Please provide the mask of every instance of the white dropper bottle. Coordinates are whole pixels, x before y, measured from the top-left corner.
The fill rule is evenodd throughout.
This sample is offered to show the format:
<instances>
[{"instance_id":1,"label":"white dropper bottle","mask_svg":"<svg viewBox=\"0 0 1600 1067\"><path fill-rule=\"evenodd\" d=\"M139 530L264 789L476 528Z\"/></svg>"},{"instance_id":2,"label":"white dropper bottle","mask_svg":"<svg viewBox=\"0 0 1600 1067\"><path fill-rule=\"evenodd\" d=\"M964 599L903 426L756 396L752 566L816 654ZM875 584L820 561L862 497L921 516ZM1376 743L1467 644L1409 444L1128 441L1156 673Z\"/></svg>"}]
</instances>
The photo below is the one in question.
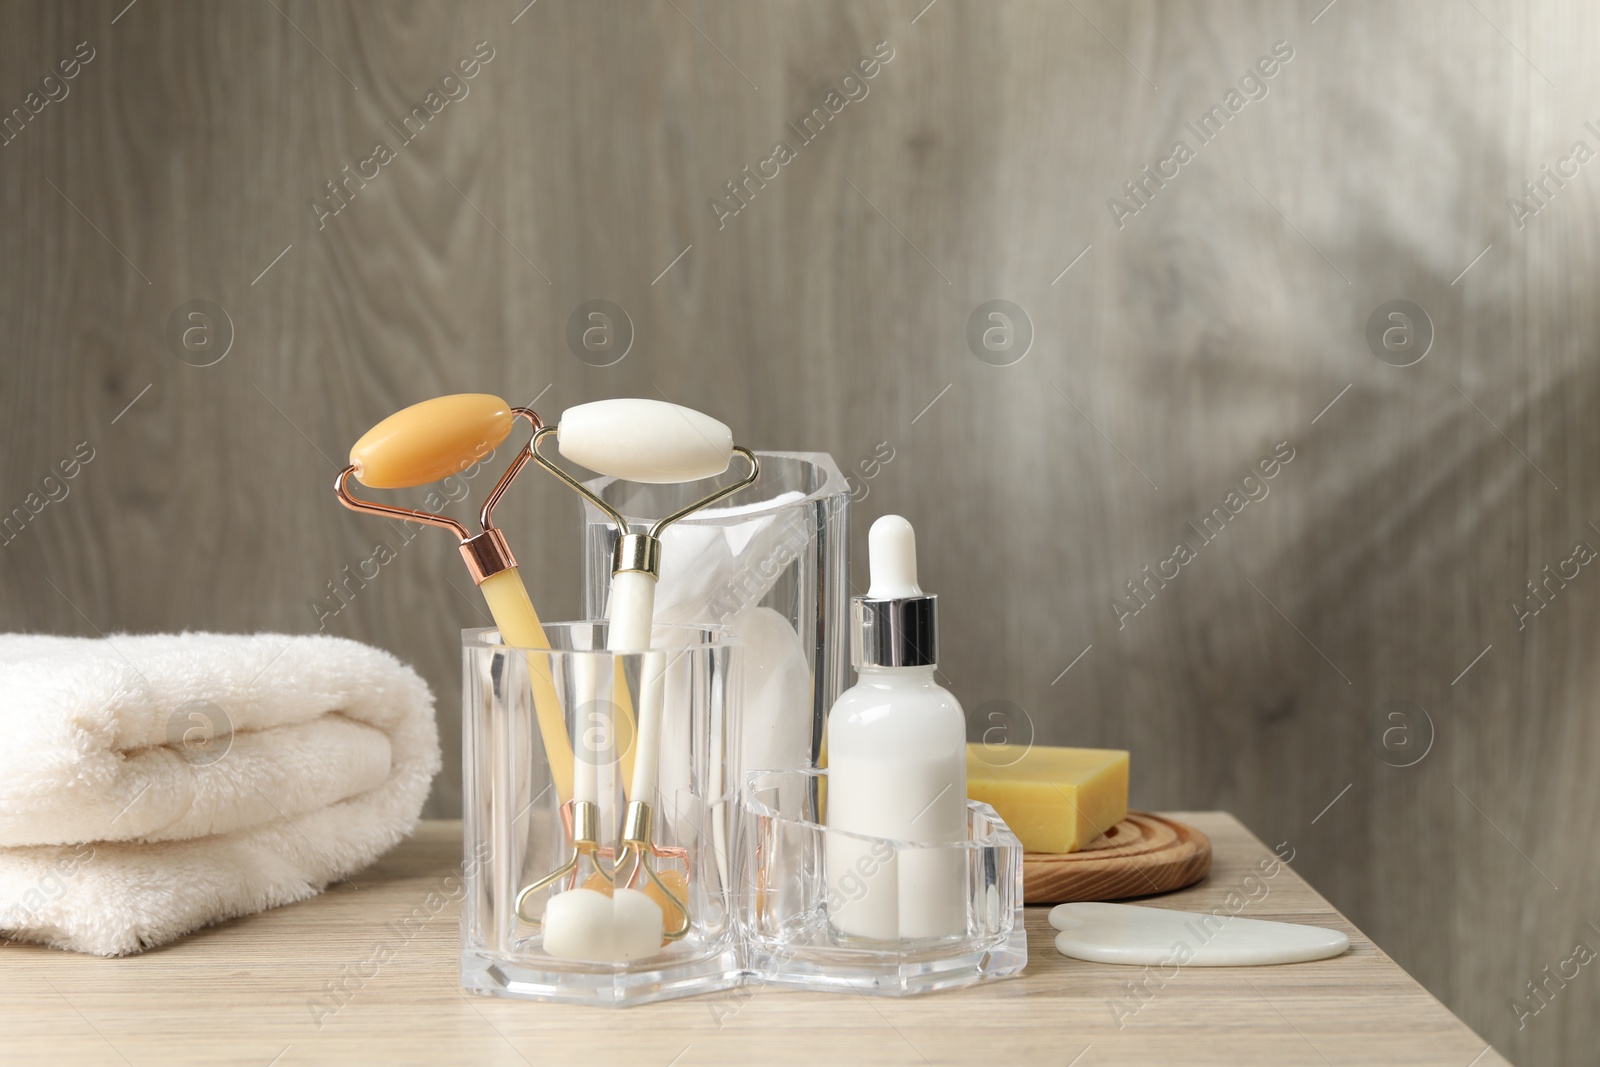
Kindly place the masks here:
<instances>
[{"instance_id":1,"label":"white dropper bottle","mask_svg":"<svg viewBox=\"0 0 1600 1067\"><path fill-rule=\"evenodd\" d=\"M959 702L934 680L937 657L937 599L918 586L914 530L905 518L892 515L878 519L869 531L870 588L866 596L852 598L852 661L858 673L858 683L842 694L829 713L826 825L832 830L932 845L966 839L966 728ZM965 935L967 871L963 848L896 848L829 832L826 851L829 922L837 936L882 941L952 937Z\"/></svg>"}]
</instances>

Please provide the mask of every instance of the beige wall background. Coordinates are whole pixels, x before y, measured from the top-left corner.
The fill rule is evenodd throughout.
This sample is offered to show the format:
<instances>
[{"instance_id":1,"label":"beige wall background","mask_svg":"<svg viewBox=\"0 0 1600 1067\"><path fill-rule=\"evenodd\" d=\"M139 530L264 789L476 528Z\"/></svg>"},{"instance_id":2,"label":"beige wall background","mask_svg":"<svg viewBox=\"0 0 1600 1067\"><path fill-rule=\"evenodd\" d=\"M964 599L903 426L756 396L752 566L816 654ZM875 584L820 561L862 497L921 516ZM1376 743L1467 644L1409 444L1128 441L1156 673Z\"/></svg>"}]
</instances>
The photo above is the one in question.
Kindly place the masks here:
<instances>
[{"instance_id":1,"label":"beige wall background","mask_svg":"<svg viewBox=\"0 0 1600 1067\"><path fill-rule=\"evenodd\" d=\"M927 583L944 597L945 672L981 730L992 710L1041 741L1131 748L1136 805L1233 810L1441 998L1519 1064L1571 1064L1593 1057L1600 978L1592 967L1531 997L1581 942L1600 949L1596 682L1600 576L1576 545L1600 546L1596 227L1600 162L1577 164L1574 142L1600 150L1600 12L1583 0L1212 2L806 2L182 3L113 0L0 9L0 109L31 108L42 79L85 41L93 57L0 147L1 506L18 507L80 445L94 456L0 551L0 626L37 631L316 630L315 600L395 533L336 506L330 481L351 440L388 412L436 393L490 390L549 411L611 395L662 396L716 413L756 448L825 450L869 478L855 516L859 574L867 522L895 510L919 524ZM385 646L416 665L437 689L448 763L429 811L456 810L457 632L483 616L453 547L424 531L327 622L328 631ZM544 616L571 617L580 607L575 502L554 484L529 482L502 513ZM747 165L753 168L882 41L893 57L733 216L708 206ZM625 308L633 343L615 366L591 366L568 348L568 317L592 299ZM1033 332L1025 358L1002 367L977 359L966 338L975 308L996 298L1021 307ZM1368 348L1368 317L1403 298L1432 320L1426 358L1397 368ZM1187 130L1280 41L1289 57L1207 144ZM408 144L393 128L473 49L492 55ZM1107 202L1182 139L1194 156L1119 225ZM1195 555L1133 615L1112 607L1183 539ZM196 299L224 308L197 350L168 340L169 320ZM365 164L381 141L394 155L333 215L325 184ZM1254 498L1208 543L1187 526L1249 492ZM1276 475L1228 496L1274 450L1293 450ZM1570 175L1532 200L1519 190L1546 166Z\"/></svg>"}]
</instances>

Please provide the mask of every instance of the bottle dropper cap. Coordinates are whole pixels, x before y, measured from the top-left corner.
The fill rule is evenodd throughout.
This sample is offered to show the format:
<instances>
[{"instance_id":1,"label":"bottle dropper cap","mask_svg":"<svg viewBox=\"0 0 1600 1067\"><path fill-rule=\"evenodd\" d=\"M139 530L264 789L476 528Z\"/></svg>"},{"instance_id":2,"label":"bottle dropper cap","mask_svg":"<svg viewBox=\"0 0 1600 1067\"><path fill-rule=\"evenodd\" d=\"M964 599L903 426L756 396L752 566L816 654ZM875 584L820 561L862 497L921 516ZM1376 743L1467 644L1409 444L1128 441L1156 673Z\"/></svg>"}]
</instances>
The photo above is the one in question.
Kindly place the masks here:
<instances>
[{"instance_id":1,"label":"bottle dropper cap","mask_svg":"<svg viewBox=\"0 0 1600 1067\"><path fill-rule=\"evenodd\" d=\"M856 668L883 666L924 666L938 663L937 618L937 596L924 593L918 584L914 527L902 516L889 515L879 518L869 530L869 559L870 583L867 595L853 598L851 615L852 663Z\"/></svg>"}]
</instances>

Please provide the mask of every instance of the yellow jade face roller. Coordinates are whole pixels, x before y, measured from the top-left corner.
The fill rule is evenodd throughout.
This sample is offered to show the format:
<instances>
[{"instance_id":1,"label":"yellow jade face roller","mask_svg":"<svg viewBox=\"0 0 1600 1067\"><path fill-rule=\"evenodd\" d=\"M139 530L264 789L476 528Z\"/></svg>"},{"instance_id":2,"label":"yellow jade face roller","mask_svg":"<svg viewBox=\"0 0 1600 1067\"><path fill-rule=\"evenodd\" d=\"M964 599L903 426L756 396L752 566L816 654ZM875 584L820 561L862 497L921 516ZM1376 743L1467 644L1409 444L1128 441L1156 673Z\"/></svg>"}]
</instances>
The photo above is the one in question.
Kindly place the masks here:
<instances>
[{"instance_id":1,"label":"yellow jade face roller","mask_svg":"<svg viewBox=\"0 0 1600 1067\"><path fill-rule=\"evenodd\" d=\"M442 527L455 534L472 578L484 596L504 644L527 649L549 649L549 644L502 531L493 525L492 510L532 455L531 443L522 447L480 510L481 533L473 534L461 523L446 516L364 500L350 494L348 484L352 476L368 487L382 489L412 487L440 480L477 462L508 437L518 416L527 420L536 432L544 426L536 413L489 394L453 394L418 403L386 418L363 435L350 450L349 464L339 475L334 488L339 501L352 510ZM574 783L574 761L560 702L547 669L532 655L529 661L536 715L553 782L562 803L571 799Z\"/></svg>"},{"instance_id":2,"label":"yellow jade face roller","mask_svg":"<svg viewBox=\"0 0 1600 1067\"><path fill-rule=\"evenodd\" d=\"M603 511L618 530L608 611L608 650L629 652L648 651L661 549L660 533L666 526L749 487L759 477L760 463L750 450L734 445L729 427L694 410L647 399L620 399L581 405L564 412L557 426L537 429L529 444L534 460ZM550 899L542 921L545 949L553 955L586 960L623 960L653 953L663 934L668 941L683 938L690 928L684 881L670 875L671 885L655 870L652 859L682 853L653 845L652 804L656 792L666 655L658 650L645 658L629 797L616 856L616 882L609 902L602 890L576 886L578 855L590 847L577 828L598 822L583 791L587 781L581 756L579 789L572 806L574 852L565 865L522 890L517 900L517 914L532 922L525 909L531 896L569 874L574 887ZM645 534L633 534L625 517L538 451L540 442L555 435L562 456L593 471L621 479L658 484L692 481L723 474L735 453L744 457L751 468L745 477L653 523ZM666 927L663 914L648 916L635 897L675 913L673 924ZM625 698L627 687L618 680L617 693ZM632 888L644 877L645 892Z\"/></svg>"}]
</instances>

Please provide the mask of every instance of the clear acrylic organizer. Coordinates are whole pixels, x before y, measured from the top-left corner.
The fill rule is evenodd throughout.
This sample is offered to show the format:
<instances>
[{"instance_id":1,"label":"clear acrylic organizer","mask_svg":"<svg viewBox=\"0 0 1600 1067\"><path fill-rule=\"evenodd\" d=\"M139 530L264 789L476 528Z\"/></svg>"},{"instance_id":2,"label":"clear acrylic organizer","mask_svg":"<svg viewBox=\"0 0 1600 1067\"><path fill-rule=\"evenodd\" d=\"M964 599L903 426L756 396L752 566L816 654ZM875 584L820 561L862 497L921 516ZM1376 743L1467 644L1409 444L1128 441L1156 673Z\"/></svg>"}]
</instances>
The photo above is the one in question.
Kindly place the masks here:
<instances>
[{"instance_id":1,"label":"clear acrylic organizer","mask_svg":"<svg viewBox=\"0 0 1600 1067\"><path fill-rule=\"evenodd\" d=\"M722 625L734 633L743 644L743 765L749 769L804 769L819 765L827 713L845 685L847 668L849 481L826 453L757 452L761 477L723 506L695 513L663 531L662 565L654 616L662 623ZM602 499L639 525L700 499L737 477L732 471L718 478L680 484L645 484L602 478L584 483ZM615 534L601 511L585 503L585 611L591 618L605 618Z\"/></svg>"},{"instance_id":2,"label":"clear acrylic organizer","mask_svg":"<svg viewBox=\"0 0 1600 1067\"><path fill-rule=\"evenodd\" d=\"M654 813L654 842L669 855L657 859L657 868L686 874L689 930L653 955L626 963L584 963L554 958L544 950L542 929L517 914L521 890L560 866L572 851L561 793L571 790L571 766L564 787L548 756L539 710L553 707L566 736L555 744L558 752L584 729L606 733L608 755L595 760L602 845L615 846L623 810L632 710L638 706L647 653L606 653L604 622L547 624L550 651L505 647L493 628L463 632L463 723L465 878L467 890L462 923L461 984L477 993L594 1005L623 1006L730 988L742 982L742 951L735 920L739 692L735 643L724 629L700 626L656 626L651 642L665 663L661 726L661 776ZM565 880L529 896L524 914L541 916L550 896L567 888Z\"/></svg>"},{"instance_id":3,"label":"clear acrylic organizer","mask_svg":"<svg viewBox=\"0 0 1600 1067\"><path fill-rule=\"evenodd\" d=\"M753 981L825 991L847 991L898 996L955 988L1019 973L1027 963L1027 948L1023 914L1021 843L989 805L968 801L968 840L954 844L930 845L866 837L826 828L818 817L826 802L826 771L753 771L748 774L741 800L739 919ZM949 866L966 873L966 931L958 936L922 941L871 941L842 936L829 922L830 912L868 893L884 891L901 861L914 854L923 865L950 852ZM828 871L829 842L836 837L850 842L844 852L858 857L851 870Z\"/></svg>"}]
</instances>

